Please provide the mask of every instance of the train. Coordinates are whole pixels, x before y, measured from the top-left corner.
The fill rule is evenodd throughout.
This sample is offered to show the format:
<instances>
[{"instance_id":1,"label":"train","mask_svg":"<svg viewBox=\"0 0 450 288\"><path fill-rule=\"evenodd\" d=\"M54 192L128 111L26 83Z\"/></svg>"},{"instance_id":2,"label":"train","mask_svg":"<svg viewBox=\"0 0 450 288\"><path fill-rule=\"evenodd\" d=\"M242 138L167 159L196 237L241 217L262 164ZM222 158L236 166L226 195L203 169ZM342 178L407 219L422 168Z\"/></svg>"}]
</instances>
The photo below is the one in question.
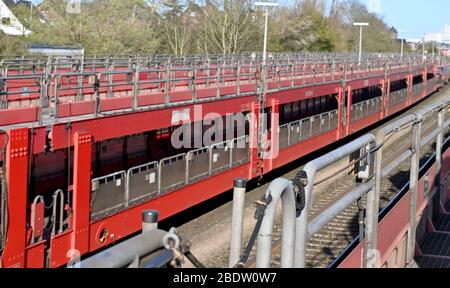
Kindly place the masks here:
<instances>
[{"instance_id":1,"label":"train","mask_svg":"<svg viewBox=\"0 0 450 288\"><path fill-rule=\"evenodd\" d=\"M2 267L38 268L59 268L78 258L95 253L113 245L141 230L141 211L148 209L158 210L162 221L231 189L235 178L255 179L368 127L409 107L439 90L450 79L450 68L444 58L409 55L366 54L361 61L352 54L275 54L266 62L254 55L176 57L172 56L70 59L66 58L4 59L0 61L0 117L1 173L0 246Z\"/></svg>"}]
</instances>

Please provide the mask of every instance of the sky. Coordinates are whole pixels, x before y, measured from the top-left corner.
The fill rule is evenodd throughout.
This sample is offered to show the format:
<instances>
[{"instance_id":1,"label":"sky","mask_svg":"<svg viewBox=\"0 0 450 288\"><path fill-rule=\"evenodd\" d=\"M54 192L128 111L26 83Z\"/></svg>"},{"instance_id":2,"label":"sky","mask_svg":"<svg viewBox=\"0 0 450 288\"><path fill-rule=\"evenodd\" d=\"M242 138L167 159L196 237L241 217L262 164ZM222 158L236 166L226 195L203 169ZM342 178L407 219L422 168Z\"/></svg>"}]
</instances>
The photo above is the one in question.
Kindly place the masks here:
<instances>
[{"instance_id":1,"label":"sky","mask_svg":"<svg viewBox=\"0 0 450 288\"><path fill-rule=\"evenodd\" d=\"M445 24L450 24L450 0L359 0L368 5L369 9L380 14L390 26L394 26L398 30L405 30L404 37L410 39L415 39L422 38L424 33L435 33L442 32L443 26ZM296 0L277 0L281 3L291 3ZM39 3L41 0L31 0L35 3ZM332 0L324 0L329 2Z\"/></svg>"},{"instance_id":2,"label":"sky","mask_svg":"<svg viewBox=\"0 0 450 288\"><path fill-rule=\"evenodd\" d=\"M390 25L395 27L398 30L407 30L404 34L406 38L422 38L423 34L433 32L437 33L442 32L444 24L450 24L450 1L446 0L361 0L369 6L367 7L374 9L379 15L383 16L385 21Z\"/></svg>"}]
</instances>

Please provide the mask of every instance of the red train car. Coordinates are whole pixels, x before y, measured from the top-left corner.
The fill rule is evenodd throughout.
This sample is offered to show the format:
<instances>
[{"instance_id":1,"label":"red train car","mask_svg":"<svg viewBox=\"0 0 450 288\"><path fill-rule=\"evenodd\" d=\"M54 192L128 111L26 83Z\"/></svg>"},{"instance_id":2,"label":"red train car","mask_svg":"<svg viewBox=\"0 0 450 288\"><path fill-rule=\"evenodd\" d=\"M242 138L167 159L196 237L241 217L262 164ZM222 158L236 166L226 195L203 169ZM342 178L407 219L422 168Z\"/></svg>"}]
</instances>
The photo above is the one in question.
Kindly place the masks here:
<instances>
[{"instance_id":1,"label":"red train car","mask_svg":"<svg viewBox=\"0 0 450 288\"><path fill-rule=\"evenodd\" d=\"M245 57L174 59L95 59L48 61L4 61L0 85L0 119L2 152L1 233L1 262L4 267L60 267L75 258L111 245L141 229L141 210L158 209L163 220L232 188L233 178L240 177L254 179L369 126L410 106L438 90L444 82L446 66L433 60L411 57L403 62L396 56L368 55L360 66L352 55L276 55L265 67L257 59ZM174 137L185 144L178 147L173 142ZM176 138L181 126L186 133Z\"/></svg>"}]
</instances>

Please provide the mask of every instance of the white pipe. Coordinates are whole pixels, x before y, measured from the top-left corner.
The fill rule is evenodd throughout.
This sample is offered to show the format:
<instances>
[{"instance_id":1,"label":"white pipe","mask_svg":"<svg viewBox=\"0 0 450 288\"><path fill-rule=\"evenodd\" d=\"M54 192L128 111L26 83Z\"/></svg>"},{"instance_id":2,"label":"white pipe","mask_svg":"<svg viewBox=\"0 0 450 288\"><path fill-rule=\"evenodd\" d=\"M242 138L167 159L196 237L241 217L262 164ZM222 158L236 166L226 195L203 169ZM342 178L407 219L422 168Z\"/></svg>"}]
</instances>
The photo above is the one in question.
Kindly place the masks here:
<instances>
[{"instance_id":1,"label":"white pipe","mask_svg":"<svg viewBox=\"0 0 450 288\"><path fill-rule=\"evenodd\" d=\"M242 253L243 229L245 203L247 180L245 179L236 179L234 182L233 212L232 216L231 233L230 248L230 252L229 267L232 268L239 263L241 254Z\"/></svg>"},{"instance_id":2,"label":"white pipe","mask_svg":"<svg viewBox=\"0 0 450 288\"><path fill-rule=\"evenodd\" d=\"M296 208L294 191L291 182L285 179L277 179L270 184L266 196L272 195L272 200L266 210L265 214L258 237L257 246L257 253L256 264L257 268L271 268L273 231L274 227L276 212L280 199L282 202L282 214L283 218L282 229L282 241L281 264L281 268L293 268L294 262L295 232L295 228Z\"/></svg>"}]
</instances>

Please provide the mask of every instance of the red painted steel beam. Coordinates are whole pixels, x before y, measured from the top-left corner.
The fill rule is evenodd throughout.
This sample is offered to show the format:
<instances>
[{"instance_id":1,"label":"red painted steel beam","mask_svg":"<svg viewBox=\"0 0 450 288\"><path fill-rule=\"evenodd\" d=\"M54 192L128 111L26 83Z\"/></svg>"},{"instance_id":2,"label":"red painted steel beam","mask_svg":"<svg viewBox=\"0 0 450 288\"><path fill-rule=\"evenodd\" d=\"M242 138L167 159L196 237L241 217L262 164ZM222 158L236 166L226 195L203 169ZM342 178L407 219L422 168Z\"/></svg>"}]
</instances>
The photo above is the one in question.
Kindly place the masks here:
<instances>
[{"instance_id":1,"label":"red painted steel beam","mask_svg":"<svg viewBox=\"0 0 450 288\"><path fill-rule=\"evenodd\" d=\"M161 211L161 219L165 219L211 198L231 188L232 184L232 179L249 175L249 179L253 179L262 174L261 167L262 169L261 160L257 158L256 149L253 149L250 163L207 179L200 182L165 195L140 205L118 213L89 225L89 252L94 252L99 249L112 244L122 239L139 230L141 225L140 214L144 209L155 209ZM273 169L279 168L293 161L318 149L334 142L339 139L336 129L307 140L281 151L279 157L273 160ZM56 236L51 240L51 267L55 268L66 264L68 260L66 255L71 246L71 240L74 234L73 230ZM378 112L371 116L353 123L357 127L366 127L377 122L380 117ZM99 236L103 230L107 231L109 236L104 243L99 241ZM253 103L251 111L257 116L259 109L259 104ZM254 138L250 137L251 141L257 141L257 134L253 132ZM257 126L257 122L254 122L253 131L258 131ZM83 203L88 202L85 197ZM87 163L83 164L87 167Z\"/></svg>"},{"instance_id":2,"label":"red painted steel beam","mask_svg":"<svg viewBox=\"0 0 450 288\"><path fill-rule=\"evenodd\" d=\"M26 266L27 216L27 202L29 151L29 130L27 128L9 131L8 138L6 160L6 170L8 205L8 226L6 243L2 258L3 263L3 267L14 268L23 268Z\"/></svg>"},{"instance_id":3,"label":"red painted steel beam","mask_svg":"<svg viewBox=\"0 0 450 288\"><path fill-rule=\"evenodd\" d=\"M102 118L73 122L68 129L68 124L55 124L52 128L51 137L53 150L63 149L68 147L73 146L74 133L77 131L83 132L89 132L95 140L97 142L150 131L166 128L173 126L174 119L183 113L189 114L191 119L194 119L194 105L188 105L186 106L179 106L174 108L117 115ZM242 97L219 101L209 102L201 104L202 110L201 118L211 113L223 115L245 112L250 110L250 103L254 101L254 97ZM176 121L177 125L180 122Z\"/></svg>"},{"instance_id":4,"label":"red painted steel beam","mask_svg":"<svg viewBox=\"0 0 450 288\"><path fill-rule=\"evenodd\" d=\"M72 249L81 255L89 252L89 243L90 207L91 167L92 145L92 135L80 133L76 132L74 136L75 148L74 154L73 195L73 230L71 234L71 241Z\"/></svg>"},{"instance_id":5,"label":"red painted steel beam","mask_svg":"<svg viewBox=\"0 0 450 288\"><path fill-rule=\"evenodd\" d=\"M346 122L347 120L346 131L346 135L347 137L350 133L351 122L352 116L352 104L353 106L352 97L352 88L353 87L349 86L347 88L347 117Z\"/></svg>"},{"instance_id":6,"label":"red painted steel beam","mask_svg":"<svg viewBox=\"0 0 450 288\"><path fill-rule=\"evenodd\" d=\"M272 171L274 168L274 163L275 159L279 157L280 150L279 141L279 103L278 99L270 99L271 107L272 107L271 116L271 132L270 139L271 137L270 149L268 157L266 157L269 163L268 162L268 167L265 167L265 171L266 173Z\"/></svg>"},{"instance_id":7,"label":"red painted steel beam","mask_svg":"<svg viewBox=\"0 0 450 288\"><path fill-rule=\"evenodd\" d=\"M338 96L338 127L337 131L338 135L337 137L339 140L342 136L343 132L343 112L344 106L343 108L344 92L344 88L340 87L339 89Z\"/></svg>"},{"instance_id":8,"label":"red painted steel beam","mask_svg":"<svg viewBox=\"0 0 450 288\"><path fill-rule=\"evenodd\" d=\"M160 211L160 220L163 220L214 197L232 188L234 178L245 177L250 169L250 164L244 165L194 184L190 186L167 194L146 203L133 207L104 219L98 221L89 225L89 244L90 252L94 252L124 238L141 229L142 223L141 215L143 210L156 210ZM70 231L53 237L51 243L51 259L50 263L52 268L57 268L67 264L68 260L67 253L71 248L71 239L73 232ZM99 237L102 231L106 231L109 236L104 241L100 241Z\"/></svg>"},{"instance_id":9,"label":"red painted steel beam","mask_svg":"<svg viewBox=\"0 0 450 288\"><path fill-rule=\"evenodd\" d=\"M251 118L250 141L250 166L248 178L252 179L258 176L262 175L263 163L258 156L258 141L259 141L258 137L259 125L258 121L260 113L260 104L255 102L251 104L251 114L252 118Z\"/></svg>"}]
</instances>

